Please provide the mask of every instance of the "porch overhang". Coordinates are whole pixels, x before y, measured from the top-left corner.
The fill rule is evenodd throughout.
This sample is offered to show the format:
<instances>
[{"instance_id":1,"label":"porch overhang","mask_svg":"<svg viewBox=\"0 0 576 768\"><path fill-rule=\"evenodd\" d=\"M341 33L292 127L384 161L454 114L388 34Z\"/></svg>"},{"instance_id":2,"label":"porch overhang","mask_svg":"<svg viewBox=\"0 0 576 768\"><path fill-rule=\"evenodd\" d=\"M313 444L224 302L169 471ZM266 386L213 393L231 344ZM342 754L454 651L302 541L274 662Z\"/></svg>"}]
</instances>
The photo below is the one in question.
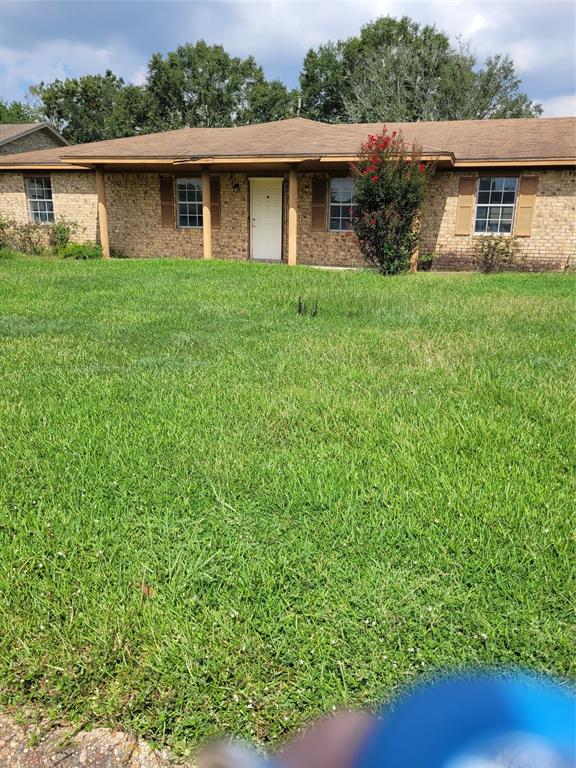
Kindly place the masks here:
<instances>
[{"instance_id":1,"label":"porch overhang","mask_svg":"<svg viewBox=\"0 0 576 768\"><path fill-rule=\"evenodd\" d=\"M221 155L178 157L98 157L66 156L68 167L96 168L100 167L110 171L119 170L141 171L145 172L178 170L179 171L207 169L216 172L235 172L251 170L264 171L276 170L286 172L295 168L303 172L324 171L330 168L341 170L360 159L358 155L335 155L310 154L306 155ZM452 152L442 153L423 153L418 159L427 162L433 162L440 167L447 168L456 166L456 160Z\"/></svg>"}]
</instances>

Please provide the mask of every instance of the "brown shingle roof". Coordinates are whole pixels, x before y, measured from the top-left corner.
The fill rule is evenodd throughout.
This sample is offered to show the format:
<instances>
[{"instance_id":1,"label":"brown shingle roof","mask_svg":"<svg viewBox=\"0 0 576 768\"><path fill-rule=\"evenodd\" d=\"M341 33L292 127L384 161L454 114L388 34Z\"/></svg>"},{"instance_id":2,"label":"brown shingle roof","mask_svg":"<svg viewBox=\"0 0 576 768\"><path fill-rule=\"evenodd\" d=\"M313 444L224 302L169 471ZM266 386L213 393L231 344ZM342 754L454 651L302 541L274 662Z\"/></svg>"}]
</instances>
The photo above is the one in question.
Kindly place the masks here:
<instances>
[{"instance_id":1,"label":"brown shingle roof","mask_svg":"<svg viewBox=\"0 0 576 768\"><path fill-rule=\"evenodd\" d=\"M22 134L28 133L31 128L34 128L34 124L0 124L0 143L5 143L16 138Z\"/></svg>"},{"instance_id":2,"label":"brown shingle roof","mask_svg":"<svg viewBox=\"0 0 576 768\"><path fill-rule=\"evenodd\" d=\"M62 144L67 146L68 142L54 129L46 123L41 122L39 123L5 124L0 124L0 146L21 137L35 132L41 130L48 130L55 137L61 140Z\"/></svg>"},{"instance_id":3,"label":"brown shingle roof","mask_svg":"<svg viewBox=\"0 0 576 768\"><path fill-rule=\"evenodd\" d=\"M327 124L300 118L231 128L185 128L172 131L19 154L0 158L0 166L14 166L25 163L52 164L59 162L69 166L71 157L76 162L106 158L112 160L163 159L167 161L200 158L253 157L287 157L350 156L355 155L361 142L367 135L380 129L382 124ZM526 119L403 123L387 124L389 130L402 131L408 143L416 141L426 153L452 153L457 161L493 161L566 160L576 159L576 118L538 118Z\"/></svg>"}]
</instances>

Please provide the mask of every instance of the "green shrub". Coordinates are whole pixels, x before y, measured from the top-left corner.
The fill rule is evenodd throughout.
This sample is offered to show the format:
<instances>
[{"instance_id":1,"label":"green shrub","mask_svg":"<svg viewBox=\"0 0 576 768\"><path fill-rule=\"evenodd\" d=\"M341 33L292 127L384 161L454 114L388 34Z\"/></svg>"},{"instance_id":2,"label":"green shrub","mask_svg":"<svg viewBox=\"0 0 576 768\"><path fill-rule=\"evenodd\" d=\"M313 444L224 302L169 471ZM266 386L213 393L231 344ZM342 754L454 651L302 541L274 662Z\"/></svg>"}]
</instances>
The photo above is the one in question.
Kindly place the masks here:
<instances>
[{"instance_id":1,"label":"green shrub","mask_svg":"<svg viewBox=\"0 0 576 768\"><path fill-rule=\"evenodd\" d=\"M60 256L65 259L75 259L79 260L96 259L102 258L102 249L100 245L89 242L84 243L70 243L60 251Z\"/></svg>"},{"instance_id":2,"label":"green shrub","mask_svg":"<svg viewBox=\"0 0 576 768\"><path fill-rule=\"evenodd\" d=\"M417 265L417 271L430 271L434 260L436 255L433 251L432 253L422 254L418 254Z\"/></svg>"},{"instance_id":3,"label":"green shrub","mask_svg":"<svg viewBox=\"0 0 576 768\"><path fill-rule=\"evenodd\" d=\"M68 246L72 233L77 230L77 225L74 223L63 219L53 224L49 225L48 240L50 245L56 253L59 253Z\"/></svg>"},{"instance_id":4,"label":"green shrub","mask_svg":"<svg viewBox=\"0 0 576 768\"><path fill-rule=\"evenodd\" d=\"M479 236L474 239L473 254L473 261L478 271L485 273L500 272L519 264L523 263L524 258L520 256L520 247L518 242L514 237L502 235L488 235L484 236Z\"/></svg>"},{"instance_id":5,"label":"green shrub","mask_svg":"<svg viewBox=\"0 0 576 768\"><path fill-rule=\"evenodd\" d=\"M44 255L50 252L49 243L49 231L46 225L30 223L19 224L15 222L11 222L7 231L9 236L6 245L20 252L28 255L39 256Z\"/></svg>"},{"instance_id":6,"label":"green shrub","mask_svg":"<svg viewBox=\"0 0 576 768\"><path fill-rule=\"evenodd\" d=\"M354 196L355 210L351 209L352 218L351 222L364 258L385 274L394 274L407 271L419 239L418 220L430 179L435 169L430 164L422 162L422 155L419 147L415 145L408 147L401 135L394 131L388 135L385 126L380 134L371 134L361 146L358 161L352 165L355 192Z\"/></svg>"},{"instance_id":7,"label":"green shrub","mask_svg":"<svg viewBox=\"0 0 576 768\"><path fill-rule=\"evenodd\" d=\"M37 256L48 254L58 254L68 246L71 235L78 227L73 221L61 220L52 224L42 224L30 222L21 223L0 216L0 247L5 247L24 254Z\"/></svg>"},{"instance_id":8,"label":"green shrub","mask_svg":"<svg viewBox=\"0 0 576 768\"><path fill-rule=\"evenodd\" d=\"M7 242L8 238L8 231L10 224L9 220L7 218L0 214L0 248L5 248L8 244Z\"/></svg>"}]
</instances>

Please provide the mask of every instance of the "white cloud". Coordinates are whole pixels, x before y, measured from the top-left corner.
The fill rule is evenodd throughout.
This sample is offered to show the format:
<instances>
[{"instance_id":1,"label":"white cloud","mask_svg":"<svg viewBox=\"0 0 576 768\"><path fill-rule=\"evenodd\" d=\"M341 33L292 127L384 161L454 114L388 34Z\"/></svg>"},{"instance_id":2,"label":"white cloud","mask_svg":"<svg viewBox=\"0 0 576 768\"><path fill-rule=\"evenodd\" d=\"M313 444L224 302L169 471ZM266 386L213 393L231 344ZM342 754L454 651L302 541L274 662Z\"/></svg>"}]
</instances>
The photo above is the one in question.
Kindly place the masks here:
<instances>
[{"instance_id":1,"label":"white cloud","mask_svg":"<svg viewBox=\"0 0 576 768\"><path fill-rule=\"evenodd\" d=\"M54 39L49 41L39 43L28 50L5 47L0 47L0 93L3 99L21 99L26 93L29 86L40 81L49 82L60 79L88 74L103 73L107 68L111 69L117 74L124 74L131 71L138 72L139 59L118 46L93 46L66 40Z\"/></svg>"},{"instance_id":2,"label":"white cloud","mask_svg":"<svg viewBox=\"0 0 576 768\"><path fill-rule=\"evenodd\" d=\"M144 66L139 67L129 79L129 83L130 82L135 85L142 85L145 83L147 74L147 68Z\"/></svg>"},{"instance_id":3,"label":"white cloud","mask_svg":"<svg viewBox=\"0 0 576 768\"><path fill-rule=\"evenodd\" d=\"M469 37L473 37L479 32L486 30L493 26L494 21L489 19L484 15L480 13L475 13L469 24L465 27L464 32L465 36Z\"/></svg>"},{"instance_id":4,"label":"white cloud","mask_svg":"<svg viewBox=\"0 0 576 768\"><path fill-rule=\"evenodd\" d=\"M0 97L21 99L31 83L104 71L108 67L129 82L143 83L148 58L155 51L168 52L181 44L204 38L210 43L220 43L232 54L242 56L253 55L270 77L279 77L290 85L296 85L303 57L308 49L328 41L358 34L361 26L382 15L409 16L421 24L434 24L454 41L461 35L470 41L479 60L498 53L511 55L523 79L523 88L530 96L551 103L574 89L574 7L568 2L525 0L436 0L433 4L411 0L239 0L235 2L100 2L45 2L34 5L28 2L6 3L0 0L3 16L0 31ZM138 24L132 23L137 9Z\"/></svg>"},{"instance_id":5,"label":"white cloud","mask_svg":"<svg viewBox=\"0 0 576 768\"><path fill-rule=\"evenodd\" d=\"M551 117L576 116L576 95L563 95L543 100L541 101L544 111L544 116Z\"/></svg>"},{"instance_id":6,"label":"white cloud","mask_svg":"<svg viewBox=\"0 0 576 768\"><path fill-rule=\"evenodd\" d=\"M311 2L282 2L278 1L258 2L251 1L234 3L229 18L223 17L217 27L212 27L207 37L235 53L245 55L250 52L256 59L276 55L284 58L288 56L302 58L308 49L330 40L345 38L358 33L362 25L379 16L394 12L395 4L386 0L370 0L362 2L330 1L326 0Z\"/></svg>"}]
</instances>

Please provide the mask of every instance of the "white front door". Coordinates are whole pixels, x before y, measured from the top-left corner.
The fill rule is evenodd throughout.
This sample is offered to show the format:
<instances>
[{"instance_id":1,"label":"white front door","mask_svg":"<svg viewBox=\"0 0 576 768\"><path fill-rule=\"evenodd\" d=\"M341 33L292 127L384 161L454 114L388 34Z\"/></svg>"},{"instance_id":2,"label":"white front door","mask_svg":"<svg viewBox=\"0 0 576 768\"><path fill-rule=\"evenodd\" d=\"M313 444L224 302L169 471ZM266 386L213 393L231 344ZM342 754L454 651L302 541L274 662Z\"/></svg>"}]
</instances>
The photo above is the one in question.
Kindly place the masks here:
<instances>
[{"instance_id":1,"label":"white front door","mask_svg":"<svg viewBox=\"0 0 576 768\"><path fill-rule=\"evenodd\" d=\"M250 183L250 230L251 258L257 260L281 260L282 246L282 178L251 178Z\"/></svg>"}]
</instances>

